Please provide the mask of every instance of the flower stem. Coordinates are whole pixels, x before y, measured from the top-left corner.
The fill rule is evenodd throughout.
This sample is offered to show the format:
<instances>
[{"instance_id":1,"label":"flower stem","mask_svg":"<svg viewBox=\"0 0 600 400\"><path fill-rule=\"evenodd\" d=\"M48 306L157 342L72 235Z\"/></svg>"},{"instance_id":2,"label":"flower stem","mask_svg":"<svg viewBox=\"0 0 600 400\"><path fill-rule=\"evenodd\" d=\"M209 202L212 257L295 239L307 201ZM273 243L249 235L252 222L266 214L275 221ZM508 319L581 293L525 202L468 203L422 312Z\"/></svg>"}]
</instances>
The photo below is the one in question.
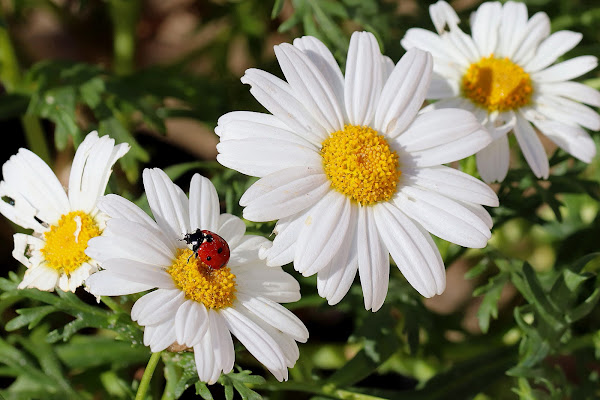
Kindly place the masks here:
<instances>
[{"instance_id":1,"label":"flower stem","mask_svg":"<svg viewBox=\"0 0 600 400\"><path fill-rule=\"evenodd\" d=\"M143 375L134 400L144 400L152 377L155 369L160 359L162 352L153 353L149 360Z\"/></svg>"},{"instance_id":2,"label":"flower stem","mask_svg":"<svg viewBox=\"0 0 600 400\"><path fill-rule=\"evenodd\" d=\"M0 80L8 93L12 93L17 91L21 82L21 72L14 48L9 34L7 22L4 17L0 6L0 65L2 66L0 72ZM50 153L45 139L43 130L39 119L33 115L22 115L21 122L29 149L35 153L50 166Z\"/></svg>"},{"instance_id":3,"label":"flower stem","mask_svg":"<svg viewBox=\"0 0 600 400\"><path fill-rule=\"evenodd\" d=\"M141 0L111 0L109 3L111 18L113 25L113 41L114 61L113 66L114 72L118 75L128 75L134 71L136 26L140 13Z\"/></svg>"},{"instance_id":4,"label":"flower stem","mask_svg":"<svg viewBox=\"0 0 600 400\"><path fill-rule=\"evenodd\" d=\"M125 312L125 310L116 302L111 298L106 296L102 296L101 299L102 302L113 311L118 313Z\"/></svg>"}]
</instances>

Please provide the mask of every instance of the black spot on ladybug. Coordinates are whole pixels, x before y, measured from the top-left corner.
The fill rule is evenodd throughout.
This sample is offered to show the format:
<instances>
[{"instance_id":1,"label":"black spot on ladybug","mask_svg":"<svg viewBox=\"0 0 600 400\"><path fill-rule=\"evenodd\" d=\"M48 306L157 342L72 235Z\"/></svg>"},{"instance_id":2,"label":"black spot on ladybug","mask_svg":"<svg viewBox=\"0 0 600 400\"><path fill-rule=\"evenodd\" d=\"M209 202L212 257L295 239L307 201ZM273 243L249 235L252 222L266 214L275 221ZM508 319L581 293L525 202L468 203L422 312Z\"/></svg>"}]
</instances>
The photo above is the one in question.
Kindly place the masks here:
<instances>
[{"instance_id":1,"label":"black spot on ladybug","mask_svg":"<svg viewBox=\"0 0 600 400\"><path fill-rule=\"evenodd\" d=\"M207 256L206 259L208 261L209 261L213 258L211 256Z\"/></svg>"},{"instance_id":2,"label":"black spot on ladybug","mask_svg":"<svg viewBox=\"0 0 600 400\"><path fill-rule=\"evenodd\" d=\"M220 249L219 247L217 251L218 253L218 254L222 253L223 249L222 247Z\"/></svg>"}]
</instances>

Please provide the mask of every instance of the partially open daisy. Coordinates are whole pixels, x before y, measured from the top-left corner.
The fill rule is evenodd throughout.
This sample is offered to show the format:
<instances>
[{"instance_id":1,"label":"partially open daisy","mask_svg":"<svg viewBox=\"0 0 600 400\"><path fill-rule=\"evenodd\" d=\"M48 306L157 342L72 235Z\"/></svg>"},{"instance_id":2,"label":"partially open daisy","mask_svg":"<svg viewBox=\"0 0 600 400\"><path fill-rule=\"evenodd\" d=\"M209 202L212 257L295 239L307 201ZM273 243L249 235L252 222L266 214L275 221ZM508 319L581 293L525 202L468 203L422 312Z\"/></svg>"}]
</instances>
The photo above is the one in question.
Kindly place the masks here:
<instances>
[{"instance_id":1,"label":"partially open daisy","mask_svg":"<svg viewBox=\"0 0 600 400\"><path fill-rule=\"evenodd\" d=\"M109 195L102 199L99 207L110 216L104 235L91 240L86 254L101 261L103 270L96 273L86 281L89 291L98 296L124 295L155 289L138 300L131 310L132 319L144 327L144 344L150 347L152 352L158 352L170 346L193 348L200 381L215 383L222 372L230 372L234 364L234 349L231 334L235 335L246 348L281 381L288 378L288 368L294 365L299 355L296 341L305 342L308 337L308 330L297 317L279 303L296 301L300 298L299 285L293 277L278 267L269 267L258 256L259 248L268 246L269 241L263 237L245 234L245 223L239 218L229 214L220 214L219 202L215 188L209 180L197 174L192 178L189 198L159 169L147 170L143 173L144 186L155 221L134 204L119 196ZM199 229L210 232L212 241L217 236L223 239L229 247L231 257L226 265L214 268L195 255L184 240L186 234L193 234ZM214 249L219 254L220 247Z\"/></svg>"},{"instance_id":2,"label":"partially open daisy","mask_svg":"<svg viewBox=\"0 0 600 400\"><path fill-rule=\"evenodd\" d=\"M15 247L12 255L28 268L18 288L34 288L50 291L57 287L64 291L75 291L91 273L97 270L97 261L84 253L91 238L102 235L106 218L96 207L98 199L104 194L113 166L130 148L126 143L115 146L115 141L107 136L100 137L95 131L89 133L77 149L71 168L67 193L49 166L28 149L21 149L2 166L3 179L0 183L0 213L16 224L33 231L32 235L14 234Z\"/></svg>"},{"instance_id":3,"label":"partially open daisy","mask_svg":"<svg viewBox=\"0 0 600 400\"><path fill-rule=\"evenodd\" d=\"M418 48L431 52L434 59L434 76L427 98L439 100L430 106L435 109L458 107L474 112L495 139L489 146L477 153L477 164L480 175L487 182L504 180L509 167L509 146L506 134L512 129L526 160L537 177L548 178L549 165L546 153L533 127L534 126L565 151L585 162L590 162L596 153L595 144L584 128L596 131L600 129L600 116L592 109L579 102L600 106L600 92L580 83L570 81L597 67L597 58L593 56L581 56L553 65L558 58L576 46L582 38L581 34L569 31L559 31L550 35L550 20L544 12L538 12L529 19L526 4L509 1L503 5L498 2L484 2L471 17L472 36L465 34L457 25L460 21L455 11L443 0L430 6L430 15L439 35L420 28L409 29L400 43L407 49Z\"/></svg>"},{"instance_id":4,"label":"partially open daisy","mask_svg":"<svg viewBox=\"0 0 600 400\"><path fill-rule=\"evenodd\" d=\"M274 48L287 82L261 70L249 69L241 81L252 86L251 93L273 115L250 112L233 112L220 117L216 131L220 137L218 161L223 165L260 178L241 198L245 218L255 221L278 220L273 246L261 253L269 265L281 265L294 261L294 268L306 276L317 274L318 292L332 304L339 302L347 292L358 270L364 295L365 307L374 311L380 308L387 294L390 254L408 281L425 297L442 293L445 287L445 270L438 249L427 231L449 241L470 247L484 247L490 237L491 218L481 205L497 206L496 194L480 181L456 170L441 165L473 154L490 143L491 139L470 112L457 109L437 110L418 115L428 88L432 71L432 57L422 50L410 50L396 65L381 54L375 37L367 32L352 34L344 78L330 51L317 38L304 37Z\"/></svg>"}]
</instances>

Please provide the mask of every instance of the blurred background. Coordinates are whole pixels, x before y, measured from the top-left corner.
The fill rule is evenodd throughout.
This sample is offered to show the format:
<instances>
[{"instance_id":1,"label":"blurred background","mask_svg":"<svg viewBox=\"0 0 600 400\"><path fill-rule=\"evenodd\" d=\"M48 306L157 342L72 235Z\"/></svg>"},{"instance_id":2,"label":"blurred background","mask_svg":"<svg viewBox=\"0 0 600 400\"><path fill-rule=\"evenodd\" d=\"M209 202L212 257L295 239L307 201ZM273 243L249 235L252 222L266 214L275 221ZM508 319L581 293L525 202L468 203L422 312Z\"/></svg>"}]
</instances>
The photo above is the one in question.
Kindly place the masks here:
<instances>
[{"instance_id":1,"label":"blurred background","mask_svg":"<svg viewBox=\"0 0 600 400\"><path fill-rule=\"evenodd\" d=\"M404 52L399 43L406 30L416 26L434 30L427 11L432 1L392 0L242 0L1 0L0 5L0 79L3 85L0 100L0 121L4 135L0 159L2 163L21 147L28 147L47 161L66 185L74 149L91 129L132 144L132 150L116 169L109 190L137 200L141 193L140 171L146 167L171 168L172 175L185 191L192 173L199 172L215 180L225 211L241 215L237 199L252 180L221 168L215 161L218 139L213 131L219 117L232 110L264 111L239 80L247 68L261 68L281 77L272 46L306 34L317 36L330 47L343 68L350 34L357 29L374 32L384 53L397 62ZM552 269L556 262L598 250L598 186L598 158L589 166L568 159L546 140L547 153L554 156L554 171L568 182L572 177L566 173L571 167L587 181L575 187L534 181L517 150L511 161L517 171L501 186L495 185L505 206L495 214L494 235L486 252L497 252L506 257L529 262L538 273ZM411 388L448 366L448 361L469 357L459 345L445 354L442 343L464 343L480 336L482 295L473 297L473 290L486 282L491 273L465 278L466 273L488 260L481 251L468 251L438 240L449 273L446 293L425 301L413 295L404 295L408 288L395 267L391 274L398 279L390 284L390 303L415 304L413 312L426 311L428 316L419 320L416 328L399 327L400 349L362 385L384 388ZM314 278L303 279L303 302L294 308L311 330L311 342L300 349L306 360L331 374L355 354L361 346L346 343L366 315L358 317L347 310L363 306L359 288L355 287L338 308L326 307L314 292ZM539 10L550 14L553 31L569 29L585 34L581 44L566 56L600 55L600 1L526 0L530 16ZM500 311L496 327L505 335L512 320L512 309L524 300L510 282L504 282L495 292ZM0 216L0 261L4 278L11 271L24 272L11 255L13 234L20 229ZM405 350L423 335L421 323L428 323L437 338L416 357ZM451 1L467 30L468 15L481 3L473 0ZM600 87L599 71L592 71L583 81L596 88ZM249 225L251 231L268 235L273 225ZM473 159L454 165L475 174ZM15 316L14 310L6 309L2 317L3 323ZM400 308L400 320L408 318L408 308Z\"/></svg>"}]
</instances>

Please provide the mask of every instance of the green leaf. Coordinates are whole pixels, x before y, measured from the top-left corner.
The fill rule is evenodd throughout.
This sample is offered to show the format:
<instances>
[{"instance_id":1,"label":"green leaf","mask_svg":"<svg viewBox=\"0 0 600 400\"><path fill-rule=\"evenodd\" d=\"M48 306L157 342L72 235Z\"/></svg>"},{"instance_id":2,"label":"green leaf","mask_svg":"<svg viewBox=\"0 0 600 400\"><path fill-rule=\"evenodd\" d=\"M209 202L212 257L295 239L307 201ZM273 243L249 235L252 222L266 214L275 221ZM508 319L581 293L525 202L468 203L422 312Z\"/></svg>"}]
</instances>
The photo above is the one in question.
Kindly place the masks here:
<instances>
[{"instance_id":1,"label":"green leaf","mask_svg":"<svg viewBox=\"0 0 600 400\"><path fill-rule=\"evenodd\" d=\"M596 288L592 294L582 303L575 308L566 312L565 319L568 323L572 323L579 320L583 318L592 312L595 308L597 304L600 299L600 288Z\"/></svg>"},{"instance_id":2,"label":"green leaf","mask_svg":"<svg viewBox=\"0 0 600 400\"><path fill-rule=\"evenodd\" d=\"M485 293L477 313L479 324L479 326L483 333L487 333L489 328L490 318L496 319L498 315L498 304L503 289L508 279L508 274L501 273L491 278L485 287ZM474 294L479 293L478 289Z\"/></svg>"},{"instance_id":3,"label":"green leaf","mask_svg":"<svg viewBox=\"0 0 600 400\"><path fill-rule=\"evenodd\" d=\"M25 95L13 93L9 94L6 93L0 96L0 120L4 120L21 116L25 114L31 97Z\"/></svg>"},{"instance_id":4,"label":"green leaf","mask_svg":"<svg viewBox=\"0 0 600 400\"><path fill-rule=\"evenodd\" d=\"M147 362L150 356L150 352L147 347L139 345L135 346L128 342L119 341L109 338L79 335L72 338L69 343L55 346L58 357L70 368L76 368L87 369L98 366L107 364L114 365L121 367L136 364L143 364Z\"/></svg>"},{"instance_id":5,"label":"green leaf","mask_svg":"<svg viewBox=\"0 0 600 400\"><path fill-rule=\"evenodd\" d=\"M163 353L163 360L165 364L167 383L166 393L172 394L173 398L179 398L187 388L199 381L198 375L195 363L194 354L187 352L182 352L180 353Z\"/></svg>"},{"instance_id":6,"label":"green leaf","mask_svg":"<svg viewBox=\"0 0 600 400\"><path fill-rule=\"evenodd\" d=\"M251 371L243 371L239 373L230 373L222 376L218 381L224 385L227 398L229 387L230 389L232 384L233 386L240 395L243 400L259 400L263 398L260 395L249 388L247 385L259 385L265 383L265 379L259 376L251 375Z\"/></svg>"},{"instance_id":7,"label":"green leaf","mask_svg":"<svg viewBox=\"0 0 600 400\"><path fill-rule=\"evenodd\" d=\"M13 319L6 324L5 329L8 331L12 331L27 325L30 330L37 325L45 316L53 312L57 311L54 306L40 306L38 307L34 307L15 310L20 315Z\"/></svg>"},{"instance_id":8,"label":"green leaf","mask_svg":"<svg viewBox=\"0 0 600 400\"><path fill-rule=\"evenodd\" d=\"M213 400L213 396L208 388L205 383L199 381L195 383L196 394L200 395L204 400Z\"/></svg>"},{"instance_id":9,"label":"green leaf","mask_svg":"<svg viewBox=\"0 0 600 400\"><path fill-rule=\"evenodd\" d=\"M399 348L400 342L395 332L395 328L398 321L393 317L389 306L385 305L376 313L370 314L364 321L362 325L352 337L356 340L362 341L364 345L360 351L340 369L333 373L327 380L328 383L332 383L338 386L346 386L351 385L363 379L371 374Z\"/></svg>"},{"instance_id":10,"label":"green leaf","mask_svg":"<svg viewBox=\"0 0 600 400\"><path fill-rule=\"evenodd\" d=\"M278 17L281 12L285 3L285 0L275 0L275 2L272 9L271 15L271 19L274 19Z\"/></svg>"}]
</instances>

